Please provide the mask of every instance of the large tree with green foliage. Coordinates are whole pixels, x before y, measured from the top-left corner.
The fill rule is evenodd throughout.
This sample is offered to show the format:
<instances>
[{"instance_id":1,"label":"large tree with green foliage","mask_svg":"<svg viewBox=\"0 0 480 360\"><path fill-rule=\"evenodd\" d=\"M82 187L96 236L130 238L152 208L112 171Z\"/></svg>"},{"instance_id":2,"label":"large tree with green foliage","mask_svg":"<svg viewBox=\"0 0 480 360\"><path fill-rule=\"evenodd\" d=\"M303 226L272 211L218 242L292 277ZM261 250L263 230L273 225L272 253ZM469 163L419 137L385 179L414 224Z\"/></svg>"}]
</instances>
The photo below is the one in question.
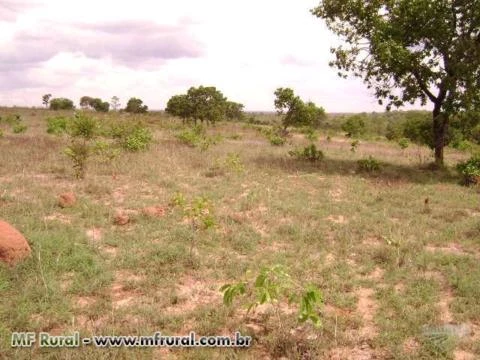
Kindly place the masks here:
<instances>
[{"instance_id":1,"label":"large tree with green foliage","mask_svg":"<svg viewBox=\"0 0 480 360\"><path fill-rule=\"evenodd\" d=\"M345 45L331 50L337 57L331 64L339 69L339 75L344 76L349 73L363 78L369 88L373 88L380 104L386 101L387 110L394 106L399 107L407 103L414 103L418 100L424 105L430 100L433 104L432 120L433 124L432 136L434 147L436 164L443 165L443 152L450 119L456 114L469 111L480 106L480 0L341 0L324 0L311 12L316 16L325 20L328 27L345 41Z\"/></svg>"},{"instance_id":2,"label":"large tree with green foliage","mask_svg":"<svg viewBox=\"0 0 480 360\"><path fill-rule=\"evenodd\" d=\"M50 100L49 105L51 110L70 110L74 109L74 104L72 100L65 98L55 98Z\"/></svg>"},{"instance_id":3,"label":"large tree with green foliage","mask_svg":"<svg viewBox=\"0 0 480 360\"><path fill-rule=\"evenodd\" d=\"M213 86L204 87L205 86L191 87L186 94L172 96L168 102L165 111L170 114L181 118L185 121L188 120L192 120L196 123L198 121L210 123L214 123L222 119L227 114L228 104L233 104L233 102L228 102L222 93Z\"/></svg>"},{"instance_id":4,"label":"large tree with green foliage","mask_svg":"<svg viewBox=\"0 0 480 360\"><path fill-rule=\"evenodd\" d=\"M200 85L198 88L192 87L187 91L187 100L191 110L191 117L196 123L199 119L203 124L204 120L208 123L214 123L222 119L225 114L226 104L227 99L223 95L216 87L210 86L205 87Z\"/></svg>"},{"instance_id":5,"label":"large tree with green foliage","mask_svg":"<svg viewBox=\"0 0 480 360\"><path fill-rule=\"evenodd\" d=\"M141 99L133 97L128 100L127 105L125 109L126 112L133 113L145 113L149 110L147 105L143 105L143 101Z\"/></svg>"},{"instance_id":6,"label":"large tree with green foliage","mask_svg":"<svg viewBox=\"0 0 480 360\"><path fill-rule=\"evenodd\" d=\"M186 94L179 95L175 95L171 97L167 103L167 108L166 106L165 112L173 116L180 117L184 123L191 118L192 114L192 110Z\"/></svg>"},{"instance_id":7,"label":"large tree with green foliage","mask_svg":"<svg viewBox=\"0 0 480 360\"><path fill-rule=\"evenodd\" d=\"M89 109L87 108L93 109L98 112L108 112L111 105L107 102L102 101L102 99L98 98L94 98L87 96L82 96L80 100L80 106L85 109Z\"/></svg>"},{"instance_id":8,"label":"large tree with green foliage","mask_svg":"<svg viewBox=\"0 0 480 360\"><path fill-rule=\"evenodd\" d=\"M274 104L278 114L283 116L282 122L285 130L290 126L297 127L302 126L306 126L314 128L319 126L321 121L326 117L325 111L322 107L318 107L312 102L305 103L300 97L295 95L294 91L290 88L279 88L274 92L275 98Z\"/></svg>"}]
</instances>

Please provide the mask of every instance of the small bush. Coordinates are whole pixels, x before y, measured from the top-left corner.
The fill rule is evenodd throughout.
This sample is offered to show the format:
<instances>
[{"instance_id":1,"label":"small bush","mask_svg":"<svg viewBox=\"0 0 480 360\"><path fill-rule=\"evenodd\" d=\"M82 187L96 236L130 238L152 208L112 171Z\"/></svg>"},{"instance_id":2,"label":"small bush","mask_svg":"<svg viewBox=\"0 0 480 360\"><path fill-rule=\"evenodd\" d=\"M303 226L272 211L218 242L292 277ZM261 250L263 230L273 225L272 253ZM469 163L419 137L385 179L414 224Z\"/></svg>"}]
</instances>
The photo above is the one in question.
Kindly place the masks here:
<instances>
[{"instance_id":1,"label":"small bush","mask_svg":"<svg viewBox=\"0 0 480 360\"><path fill-rule=\"evenodd\" d=\"M97 120L93 118L80 113L76 113L71 123L71 127L69 128L69 132L72 137L78 137L86 139L84 140L89 140L96 136L98 131L99 126Z\"/></svg>"},{"instance_id":2,"label":"small bush","mask_svg":"<svg viewBox=\"0 0 480 360\"><path fill-rule=\"evenodd\" d=\"M399 145L401 149L405 149L409 147L410 143L408 139L406 138L402 138L398 141L398 145Z\"/></svg>"},{"instance_id":3,"label":"small bush","mask_svg":"<svg viewBox=\"0 0 480 360\"><path fill-rule=\"evenodd\" d=\"M238 173L239 173L243 172L245 168L243 163L238 153L229 153L224 161L225 167Z\"/></svg>"},{"instance_id":4,"label":"small bush","mask_svg":"<svg viewBox=\"0 0 480 360\"><path fill-rule=\"evenodd\" d=\"M64 117L59 116L59 117L48 118L47 121L47 133L57 135L67 132L67 129L68 119Z\"/></svg>"},{"instance_id":5,"label":"small bush","mask_svg":"<svg viewBox=\"0 0 480 360\"><path fill-rule=\"evenodd\" d=\"M12 128L13 133L17 134L24 133L27 129L28 128L25 124L17 123L19 124L15 124Z\"/></svg>"},{"instance_id":6,"label":"small bush","mask_svg":"<svg viewBox=\"0 0 480 360\"><path fill-rule=\"evenodd\" d=\"M85 176L87 160L90 154L90 149L87 143L73 141L71 145L67 147L64 151L65 154L72 159L74 172L77 179L83 179Z\"/></svg>"},{"instance_id":7,"label":"small bush","mask_svg":"<svg viewBox=\"0 0 480 360\"><path fill-rule=\"evenodd\" d=\"M123 146L126 150L136 152L134 151L146 150L149 146L153 139L153 136L149 129L140 127L135 129L131 134L126 137L123 143Z\"/></svg>"},{"instance_id":8,"label":"small bush","mask_svg":"<svg viewBox=\"0 0 480 360\"><path fill-rule=\"evenodd\" d=\"M354 153L356 152L356 150L360 143L358 140L354 140L351 144L351 148L350 151Z\"/></svg>"},{"instance_id":9,"label":"small bush","mask_svg":"<svg viewBox=\"0 0 480 360\"><path fill-rule=\"evenodd\" d=\"M223 138L221 135L211 136L207 136L204 126L197 125L191 128L186 129L177 134L176 133L176 138L185 144L191 147L198 147L204 151L208 149L211 145L215 145L221 142Z\"/></svg>"},{"instance_id":10,"label":"small bush","mask_svg":"<svg viewBox=\"0 0 480 360\"><path fill-rule=\"evenodd\" d=\"M307 160L312 162L321 161L324 157L324 155L322 151L317 149L315 145L313 144L312 144L302 149L296 149L289 152L289 155L297 158Z\"/></svg>"},{"instance_id":11,"label":"small bush","mask_svg":"<svg viewBox=\"0 0 480 360\"><path fill-rule=\"evenodd\" d=\"M375 159L371 156L367 159L358 160L357 162L359 171L369 172L373 172L381 170L380 169L380 163Z\"/></svg>"},{"instance_id":12,"label":"small bush","mask_svg":"<svg viewBox=\"0 0 480 360\"><path fill-rule=\"evenodd\" d=\"M273 134L269 136L268 139L271 145L276 146L283 146L286 142L286 138L276 134Z\"/></svg>"},{"instance_id":13,"label":"small bush","mask_svg":"<svg viewBox=\"0 0 480 360\"><path fill-rule=\"evenodd\" d=\"M480 185L480 154L477 154L470 159L464 162L457 164L457 169L463 177L462 181L464 185L468 186L473 185Z\"/></svg>"}]
</instances>

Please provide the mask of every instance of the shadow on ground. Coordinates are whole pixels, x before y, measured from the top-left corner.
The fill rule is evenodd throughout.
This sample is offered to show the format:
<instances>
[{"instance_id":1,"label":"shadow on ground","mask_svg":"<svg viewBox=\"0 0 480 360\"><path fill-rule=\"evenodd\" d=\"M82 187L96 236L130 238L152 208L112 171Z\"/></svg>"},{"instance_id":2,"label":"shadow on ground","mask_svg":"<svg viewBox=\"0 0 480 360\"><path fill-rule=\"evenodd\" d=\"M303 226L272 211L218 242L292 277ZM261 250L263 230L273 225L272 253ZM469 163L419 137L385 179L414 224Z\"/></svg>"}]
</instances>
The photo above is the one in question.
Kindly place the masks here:
<instances>
[{"instance_id":1,"label":"shadow on ground","mask_svg":"<svg viewBox=\"0 0 480 360\"><path fill-rule=\"evenodd\" d=\"M253 159L253 161L258 167L265 168L276 168L284 171L288 173L316 173L328 175L355 176L384 182L393 184L406 183L431 184L441 183L456 184L460 184L460 178L456 172L452 169L447 168L443 169L433 169L432 165L416 166L408 166L395 164L384 162L380 162L381 170L370 173L358 170L357 160L339 159L325 157L321 162L313 163L302 160L295 159L287 156L278 157L274 155L262 155Z\"/></svg>"}]
</instances>

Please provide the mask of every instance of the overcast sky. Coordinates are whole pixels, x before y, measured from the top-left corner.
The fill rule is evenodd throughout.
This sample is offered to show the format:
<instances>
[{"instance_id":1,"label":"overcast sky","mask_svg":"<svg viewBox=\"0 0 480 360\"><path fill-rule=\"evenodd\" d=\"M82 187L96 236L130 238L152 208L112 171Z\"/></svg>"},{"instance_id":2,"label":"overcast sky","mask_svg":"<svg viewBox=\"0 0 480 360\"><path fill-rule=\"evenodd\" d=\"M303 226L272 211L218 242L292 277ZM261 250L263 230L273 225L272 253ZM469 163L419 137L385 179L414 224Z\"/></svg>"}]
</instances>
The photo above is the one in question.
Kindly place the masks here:
<instances>
[{"instance_id":1,"label":"overcast sky","mask_svg":"<svg viewBox=\"0 0 480 360\"><path fill-rule=\"evenodd\" d=\"M207 85L217 86L229 99L245 104L247 110L273 110L273 91L279 87L292 87L303 99L313 101L330 112L383 111L360 79L340 79L328 64L332 57L329 48L338 43L338 39L326 29L323 23L308 12L319 2L315 0L244 0L240 1L204 0L125 1L95 0L70 1L62 0L0 0L0 105L40 106L43 93L52 93L54 97L69 97L77 103L81 96L88 95L109 100L115 95L121 99L122 106L132 96L140 97L152 109L163 109L170 96L185 92L190 86Z\"/></svg>"}]
</instances>

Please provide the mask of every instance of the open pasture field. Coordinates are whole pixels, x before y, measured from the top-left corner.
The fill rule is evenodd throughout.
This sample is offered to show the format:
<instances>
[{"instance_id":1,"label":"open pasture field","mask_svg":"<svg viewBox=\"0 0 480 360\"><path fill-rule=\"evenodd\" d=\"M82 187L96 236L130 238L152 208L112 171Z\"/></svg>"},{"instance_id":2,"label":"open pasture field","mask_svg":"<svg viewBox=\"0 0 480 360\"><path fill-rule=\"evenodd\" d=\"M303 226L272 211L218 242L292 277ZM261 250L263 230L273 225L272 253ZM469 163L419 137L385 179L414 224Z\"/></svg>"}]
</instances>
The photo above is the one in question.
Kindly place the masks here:
<instances>
[{"instance_id":1,"label":"open pasture field","mask_svg":"<svg viewBox=\"0 0 480 360\"><path fill-rule=\"evenodd\" d=\"M47 134L47 118L58 113L36 109L0 109L0 116L19 112L28 129L17 135L6 129L0 141L0 217L20 230L32 246L32 256L14 267L0 265L0 358L7 359L450 359L480 359L480 206L478 189L461 186L453 165L467 157L462 153L446 149L447 170L433 171L426 166L432 161L429 149L412 145L406 149L385 141L361 141L353 153L349 140L339 133L328 138L322 132L315 144L326 155L322 161L310 162L288 156L288 150L309 144L301 133L294 133L284 146L272 146L253 125L222 122L207 128L207 134L218 139L206 149L187 146L175 136L184 129L181 121L158 114L135 116L120 114L94 115L101 122L139 121L153 132L153 141L145 152L122 151L110 160L89 158L85 179L75 179L71 159L63 153L70 142L68 136ZM194 330L199 335L231 335L236 331L252 337L253 345L247 349L97 348L86 346L76 349L10 348L11 331L39 331L66 335L78 330L83 335L148 335L160 330L165 335L185 335ZM276 309L265 305L247 314L242 296L234 299L232 307L223 305L220 287L279 263L297 284L313 284L322 292L321 329L297 321L296 306L281 302ZM200 198L208 204L209 228L195 229L178 204ZM432 335L430 330L447 324L461 325L467 331L458 339ZM371 156L380 162L380 170L371 173L358 171L357 161ZM72 207L58 207L60 193L73 192L78 200ZM119 225L118 215L127 216L128 224Z\"/></svg>"}]
</instances>

